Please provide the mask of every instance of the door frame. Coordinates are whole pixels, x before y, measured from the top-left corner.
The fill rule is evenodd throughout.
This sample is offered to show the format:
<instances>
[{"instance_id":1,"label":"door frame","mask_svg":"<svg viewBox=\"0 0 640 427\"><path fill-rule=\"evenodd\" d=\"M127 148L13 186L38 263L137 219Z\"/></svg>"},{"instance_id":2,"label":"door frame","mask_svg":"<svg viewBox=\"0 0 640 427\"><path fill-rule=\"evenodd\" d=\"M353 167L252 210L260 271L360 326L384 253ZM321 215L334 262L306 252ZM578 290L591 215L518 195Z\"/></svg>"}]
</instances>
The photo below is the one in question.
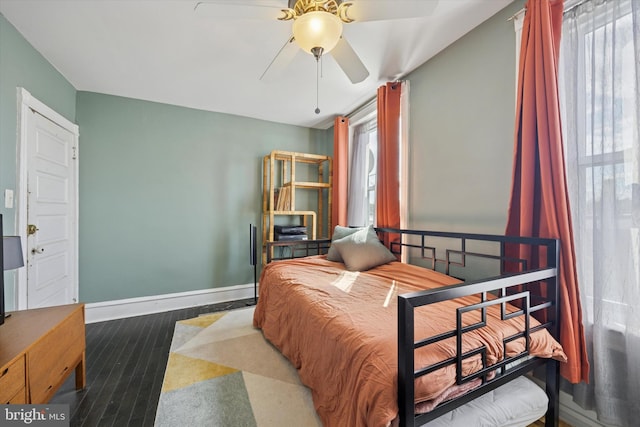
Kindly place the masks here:
<instances>
[{"instance_id":1,"label":"door frame","mask_svg":"<svg viewBox=\"0 0 640 427\"><path fill-rule=\"evenodd\" d=\"M17 197L16 214L16 234L20 236L23 242L27 242L27 172L27 155L28 121L29 110L36 112L59 126L72 133L74 146L78 148L79 136L79 127L34 97L24 88L18 86L17 91L18 106L17 117L17 176L16 193ZM75 203L73 207L74 225L74 246L71 269L73 270L74 282L73 297L79 302L79 272L78 263L79 223L78 219L79 205L79 162L78 149L76 148L76 155L74 175L75 185L72 190L75 194ZM16 297L15 306L17 310L27 309L27 268L17 269L16 280ZM23 247L23 259L28 259L26 252L26 243Z\"/></svg>"}]
</instances>

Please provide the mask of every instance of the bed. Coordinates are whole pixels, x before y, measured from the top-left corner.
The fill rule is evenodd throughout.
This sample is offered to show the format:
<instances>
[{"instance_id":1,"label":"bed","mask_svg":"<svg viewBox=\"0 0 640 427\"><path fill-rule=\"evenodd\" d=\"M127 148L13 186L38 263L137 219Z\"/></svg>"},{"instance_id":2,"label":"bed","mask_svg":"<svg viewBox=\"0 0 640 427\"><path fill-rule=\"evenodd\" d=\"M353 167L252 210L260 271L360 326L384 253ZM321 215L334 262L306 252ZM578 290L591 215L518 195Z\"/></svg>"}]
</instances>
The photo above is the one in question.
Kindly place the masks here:
<instances>
[{"instance_id":1,"label":"bed","mask_svg":"<svg viewBox=\"0 0 640 427\"><path fill-rule=\"evenodd\" d=\"M558 308L557 273L559 244L557 240L427 231L384 229L335 229L332 239L267 243L267 262L260 276L260 292L253 323L297 368L301 379L311 390L316 410L325 426L406 426L421 425L447 414L481 396L511 383L537 368L542 370L546 385L546 426L558 425L559 364L567 358L556 340ZM401 255L411 263L400 262Z\"/></svg>"}]
</instances>

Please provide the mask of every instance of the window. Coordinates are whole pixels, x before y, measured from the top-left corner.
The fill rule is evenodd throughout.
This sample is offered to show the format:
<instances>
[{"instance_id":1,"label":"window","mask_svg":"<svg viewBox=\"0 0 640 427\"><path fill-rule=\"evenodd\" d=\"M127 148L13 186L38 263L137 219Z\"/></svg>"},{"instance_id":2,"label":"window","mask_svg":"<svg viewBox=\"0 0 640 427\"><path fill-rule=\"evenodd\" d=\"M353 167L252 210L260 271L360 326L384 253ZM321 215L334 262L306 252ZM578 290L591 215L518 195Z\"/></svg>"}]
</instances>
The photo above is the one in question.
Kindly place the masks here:
<instances>
[{"instance_id":1,"label":"window","mask_svg":"<svg viewBox=\"0 0 640 427\"><path fill-rule=\"evenodd\" d=\"M350 168L348 204L348 226L363 226L375 224L377 168L377 124L376 111L374 110L352 128L352 134L350 146Z\"/></svg>"},{"instance_id":2,"label":"window","mask_svg":"<svg viewBox=\"0 0 640 427\"><path fill-rule=\"evenodd\" d=\"M376 200L377 165L378 142L377 139L377 120L374 120L366 124L368 130L367 159L367 164L366 168L367 172L367 199L366 203L367 209L367 221L365 225L370 225L375 224Z\"/></svg>"},{"instance_id":3,"label":"window","mask_svg":"<svg viewBox=\"0 0 640 427\"><path fill-rule=\"evenodd\" d=\"M607 2L596 7L578 7L565 16L560 63L561 67L560 80L567 165L567 176L570 192L580 287L587 323L601 322L617 329L626 329L630 298L640 282L640 254L638 236L640 152L638 137L638 90L636 83L637 62L634 43L631 6L629 1Z\"/></svg>"},{"instance_id":4,"label":"window","mask_svg":"<svg viewBox=\"0 0 640 427\"><path fill-rule=\"evenodd\" d=\"M640 318L637 307L640 296L640 181L639 105L638 82L640 10L637 0L588 0L579 2L564 14L561 45L559 82L567 177L572 214L578 278L592 378L589 384L576 384L573 389L574 400L584 408L595 410L598 420L608 425L636 425L638 417L637 390L640 383L637 355L640 348Z\"/></svg>"},{"instance_id":5,"label":"window","mask_svg":"<svg viewBox=\"0 0 640 427\"><path fill-rule=\"evenodd\" d=\"M409 110L409 81L402 81L388 84L379 88L378 92L390 93L394 96L385 95L384 99L391 98L391 102L375 99L351 116L352 134L350 148L349 186L348 195L347 218L349 226L361 226L370 224L392 226L402 228L406 226L407 210L408 154ZM380 114L389 124L386 129L395 129L396 123L390 122L397 120L397 139L392 135L388 135L387 148L390 159L380 158L380 139L378 118ZM385 177L398 173L397 182L391 176L385 184L385 191L390 191L382 202L385 206L377 206L379 177ZM389 159L396 160L396 149L398 165L390 164ZM378 101L386 113L378 110ZM383 214L378 217L378 209Z\"/></svg>"}]
</instances>

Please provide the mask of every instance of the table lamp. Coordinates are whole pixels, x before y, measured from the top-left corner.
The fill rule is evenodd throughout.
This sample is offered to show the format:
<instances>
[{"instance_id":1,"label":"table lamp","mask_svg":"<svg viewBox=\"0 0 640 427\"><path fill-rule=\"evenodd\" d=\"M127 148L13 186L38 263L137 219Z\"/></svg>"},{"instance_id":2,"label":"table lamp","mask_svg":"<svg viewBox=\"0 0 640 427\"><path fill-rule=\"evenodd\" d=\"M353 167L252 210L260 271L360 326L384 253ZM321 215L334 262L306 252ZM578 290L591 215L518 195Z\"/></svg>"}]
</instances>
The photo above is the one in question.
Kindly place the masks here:
<instances>
[{"instance_id":1,"label":"table lamp","mask_svg":"<svg viewBox=\"0 0 640 427\"><path fill-rule=\"evenodd\" d=\"M2 244L0 248L0 259L2 259L2 273L0 276L0 325L4 323L5 315L4 288L4 271L15 269L24 266L20 236L2 236ZM0 215L0 232L2 232L2 215Z\"/></svg>"}]
</instances>

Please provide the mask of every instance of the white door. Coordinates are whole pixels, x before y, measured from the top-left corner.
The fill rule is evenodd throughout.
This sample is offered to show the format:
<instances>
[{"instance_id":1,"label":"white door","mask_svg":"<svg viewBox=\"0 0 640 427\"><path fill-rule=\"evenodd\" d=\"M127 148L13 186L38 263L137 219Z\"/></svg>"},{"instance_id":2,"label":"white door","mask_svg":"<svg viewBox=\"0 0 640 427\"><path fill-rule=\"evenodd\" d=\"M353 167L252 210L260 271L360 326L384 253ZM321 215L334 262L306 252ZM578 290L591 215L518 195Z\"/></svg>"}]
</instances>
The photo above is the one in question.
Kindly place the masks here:
<instances>
[{"instance_id":1,"label":"white door","mask_svg":"<svg viewBox=\"0 0 640 427\"><path fill-rule=\"evenodd\" d=\"M43 307L77 302L77 200L77 159L76 137L73 133L30 109L27 115L26 173L27 187L27 242L26 246L27 266L27 308Z\"/></svg>"}]
</instances>

